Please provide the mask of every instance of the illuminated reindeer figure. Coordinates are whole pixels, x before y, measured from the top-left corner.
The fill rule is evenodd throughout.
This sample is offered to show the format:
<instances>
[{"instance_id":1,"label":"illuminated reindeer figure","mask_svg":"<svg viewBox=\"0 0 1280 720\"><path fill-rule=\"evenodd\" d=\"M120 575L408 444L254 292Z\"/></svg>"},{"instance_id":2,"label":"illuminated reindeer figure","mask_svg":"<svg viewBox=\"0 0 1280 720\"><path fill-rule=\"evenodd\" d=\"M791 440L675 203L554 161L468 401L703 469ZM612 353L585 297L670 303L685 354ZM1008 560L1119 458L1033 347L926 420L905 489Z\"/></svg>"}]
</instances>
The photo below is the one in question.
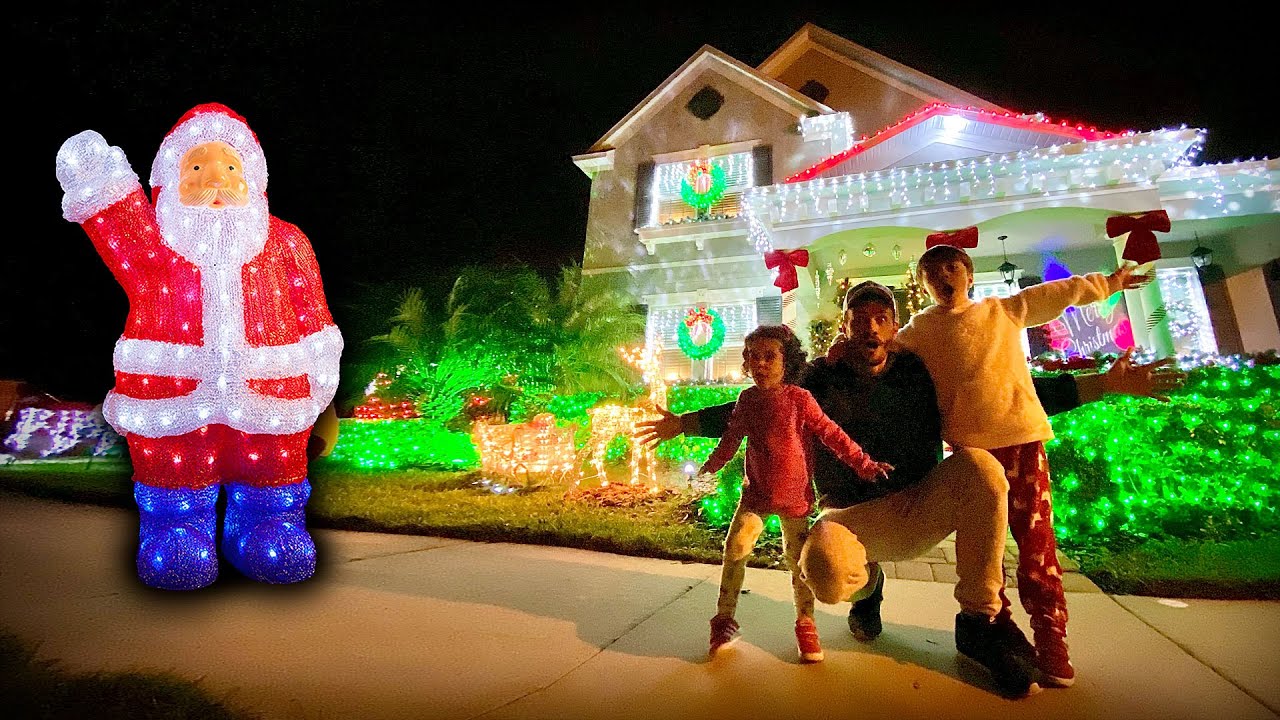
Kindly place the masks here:
<instances>
[{"instance_id":1,"label":"illuminated reindeer figure","mask_svg":"<svg viewBox=\"0 0 1280 720\"><path fill-rule=\"evenodd\" d=\"M588 462L595 468L595 477L601 478L602 485L608 485L604 472L604 463L607 447L618 434L624 434L630 446L631 486L645 483L653 490L657 490L655 450L635 439L636 423L659 418L655 408L667 406L667 387L660 373L661 345L655 344L629 349L619 347L619 352L627 363L642 371L642 379L649 387L648 394L638 400L636 406L623 406L612 403L587 410L591 418L591 435L585 447Z\"/></svg>"}]
</instances>

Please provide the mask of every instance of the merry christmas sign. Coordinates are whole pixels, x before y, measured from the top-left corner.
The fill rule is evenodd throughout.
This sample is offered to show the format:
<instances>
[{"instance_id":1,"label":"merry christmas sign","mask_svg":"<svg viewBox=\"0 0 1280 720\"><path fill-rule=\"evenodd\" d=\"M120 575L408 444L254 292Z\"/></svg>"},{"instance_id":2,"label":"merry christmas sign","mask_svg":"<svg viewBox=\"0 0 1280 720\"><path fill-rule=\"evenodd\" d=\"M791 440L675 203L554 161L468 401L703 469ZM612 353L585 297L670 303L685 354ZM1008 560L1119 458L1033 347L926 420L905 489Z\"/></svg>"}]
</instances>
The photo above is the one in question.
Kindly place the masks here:
<instances>
[{"instance_id":1,"label":"merry christmas sign","mask_svg":"<svg viewBox=\"0 0 1280 720\"><path fill-rule=\"evenodd\" d=\"M1107 300L1084 307L1068 309L1065 313L1045 326L1050 347L1071 356L1091 356L1098 353L1109 354L1118 354L1134 345L1133 331L1123 293L1117 293Z\"/></svg>"}]
</instances>

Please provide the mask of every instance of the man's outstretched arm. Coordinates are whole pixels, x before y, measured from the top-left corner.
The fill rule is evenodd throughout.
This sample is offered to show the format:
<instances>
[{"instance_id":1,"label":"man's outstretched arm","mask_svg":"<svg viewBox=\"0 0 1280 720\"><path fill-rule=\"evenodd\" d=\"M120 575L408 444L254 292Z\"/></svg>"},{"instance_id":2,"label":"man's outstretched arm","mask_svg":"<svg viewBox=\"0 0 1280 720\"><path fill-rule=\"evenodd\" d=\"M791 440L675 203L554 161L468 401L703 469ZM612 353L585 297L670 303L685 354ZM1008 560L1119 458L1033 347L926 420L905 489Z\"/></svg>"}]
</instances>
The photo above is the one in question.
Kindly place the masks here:
<instances>
[{"instance_id":1,"label":"man's outstretched arm","mask_svg":"<svg viewBox=\"0 0 1280 720\"><path fill-rule=\"evenodd\" d=\"M1052 415L1074 409L1080 406L1100 399L1106 394L1119 394L1152 398L1167 403L1169 393L1181 387L1186 381L1186 374L1170 366L1174 359L1169 358L1136 365L1131 362L1132 348L1125 351L1106 372L1074 376L1065 373L1056 376L1034 377L1033 381L1038 396L1047 414Z\"/></svg>"},{"instance_id":2,"label":"man's outstretched arm","mask_svg":"<svg viewBox=\"0 0 1280 720\"><path fill-rule=\"evenodd\" d=\"M696 437L722 437L727 428L735 403L731 402L725 404L704 408L698 411L676 415L663 408L658 408L659 419L638 423L635 438L641 442L647 444L660 442L671 439L681 434Z\"/></svg>"}]
</instances>

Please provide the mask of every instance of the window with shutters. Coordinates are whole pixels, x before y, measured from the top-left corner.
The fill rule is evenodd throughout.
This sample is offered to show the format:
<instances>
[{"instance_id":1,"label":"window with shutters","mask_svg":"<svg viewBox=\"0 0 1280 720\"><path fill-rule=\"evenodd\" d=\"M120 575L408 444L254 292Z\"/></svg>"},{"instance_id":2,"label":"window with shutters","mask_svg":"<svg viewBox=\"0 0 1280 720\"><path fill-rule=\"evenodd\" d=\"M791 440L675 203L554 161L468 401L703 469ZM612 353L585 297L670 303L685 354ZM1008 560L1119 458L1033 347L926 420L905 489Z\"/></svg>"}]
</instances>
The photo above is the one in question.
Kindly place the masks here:
<instances>
[{"instance_id":1,"label":"window with shutters","mask_svg":"<svg viewBox=\"0 0 1280 720\"><path fill-rule=\"evenodd\" d=\"M637 227L654 227L685 223L732 220L741 214L741 199L745 190L755 186L772 184L769 146L757 146L751 150L673 162L642 165L638 175L641 191L637 211Z\"/></svg>"},{"instance_id":2,"label":"window with shutters","mask_svg":"<svg viewBox=\"0 0 1280 720\"><path fill-rule=\"evenodd\" d=\"M757 321L757 303L736 301L727 303L698 303L649 307L646 340L649 344L660 343L663 348L660 373L670 381L691 378L694 364L702 364L711 372L703 379L740 380L741 353L744 337L761 323ZM679 348L678 327L693 306L701 305L715 310L726 326L722 349L709 361L691 361ZM778 315L780 323L780 297Z\"/></svg>"},{"instance_id":3,"label":"window with shutters","mask_svg":"<svg viewBox=\"0 0 1280 720\"><path fill-rule=\"evenodd\" d=\"M782 316L781 295L769 295L760 297L756 299L756 314L759 325L775 325L782 324L783 320Z\"/></svg>"}]
</instances>

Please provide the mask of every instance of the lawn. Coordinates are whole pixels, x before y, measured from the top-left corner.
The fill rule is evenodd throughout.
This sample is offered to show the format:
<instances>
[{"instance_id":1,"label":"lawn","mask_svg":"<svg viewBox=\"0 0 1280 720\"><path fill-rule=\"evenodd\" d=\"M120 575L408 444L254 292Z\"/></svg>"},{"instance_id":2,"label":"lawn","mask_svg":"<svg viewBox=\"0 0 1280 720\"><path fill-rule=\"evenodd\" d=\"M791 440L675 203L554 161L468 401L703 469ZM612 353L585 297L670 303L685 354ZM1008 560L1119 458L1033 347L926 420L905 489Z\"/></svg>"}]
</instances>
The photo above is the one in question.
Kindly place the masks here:
<instances>
[{"instance_id":1,"label":"lawn","mask_svg":"<svg viewBox=\"0 0 1280 720\"><path fill-rule=\"evenodd\" d=\"M313 527L444 536L479 541L495 541L564 546L622 554L718 564L725 529L713 527L699 517L701 507L690 495L667 491L655 494L621 485L572 491L560 486L536 486L498 493L476 473L416 469L360 471L336 463L316 462L312 469L313 495L307 511ZM1177 597L1280 599L1280 538L1264 537L1220 542L1170 539L1128 543L1124 549L1098 547L1067 550L1080 563L1083 572L1107 592ZM97 461L87 466L82 463L17 464L0 467L0 487L42 497L120 507L132 507L129 465L121 461ZM758 546L751 564L758 567L783 568L779 538L767 534Z\"/></svg>"},{"instance_id":2,"label":"lawn","mask_svg":"<svg viewBox=\"0 0 1280 720\"><path fill-rule=\"evenodd\" d=\"M718 564L725 530L696 521L698 507L692 496L667 490L657 494L620 484L575 490L562 486L534 486L498 493L475 472L409 469L372 471L352 470L348 466L320 461L312 465L313 494L307 510L310 525L324 528L442 536L486 542L509 542L573 547L629 555ZM118 507L133 507L129 465L121 461L96 461L91 464L64 462L0 466L0 487L39 497ZM766 535L759 544L751 565L769 568L783 567L780 538Z\"/></svg>"}]
</instances>

